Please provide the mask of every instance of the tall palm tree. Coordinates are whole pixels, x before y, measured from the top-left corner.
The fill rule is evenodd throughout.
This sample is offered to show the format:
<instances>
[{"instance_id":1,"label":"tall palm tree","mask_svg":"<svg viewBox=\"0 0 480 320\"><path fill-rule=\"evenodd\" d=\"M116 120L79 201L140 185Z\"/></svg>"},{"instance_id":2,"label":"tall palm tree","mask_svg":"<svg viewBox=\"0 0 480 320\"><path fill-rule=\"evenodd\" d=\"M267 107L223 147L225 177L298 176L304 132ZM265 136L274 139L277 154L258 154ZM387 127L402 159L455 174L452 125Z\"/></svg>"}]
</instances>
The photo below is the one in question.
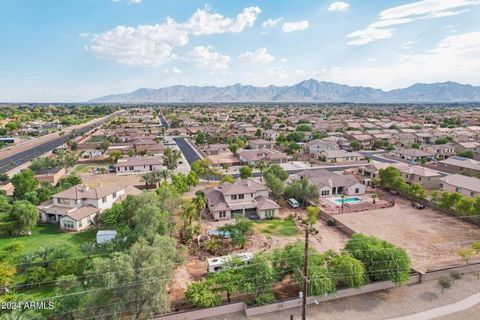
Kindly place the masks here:
<instances>
[{"instance_id":1,"label":"tall palm tree","mask_svg":"<svg viewBox=\"0 0 480 320\"><path fill-rule=\"evenodd\" d=\"M268 165L264 160L260 160L257 165L257 167L260 171L261 174L260 179L262 182L263 180L263 172L268 166Z\"/></svg>"},{"instance_id":2,"label":"tall palm tree","mask_svg":"<svg viewBox=\"0 0 480 320\"><path fill-rule=\"evenodd\" d=\"M149 185L153 184L154 183L153 180L154 177L153 177L152 173L148 172L143 174L142 174L140 178L140 182L146 183L145 184L145 189L148 189Z\"/></svg>"}]
</instances>

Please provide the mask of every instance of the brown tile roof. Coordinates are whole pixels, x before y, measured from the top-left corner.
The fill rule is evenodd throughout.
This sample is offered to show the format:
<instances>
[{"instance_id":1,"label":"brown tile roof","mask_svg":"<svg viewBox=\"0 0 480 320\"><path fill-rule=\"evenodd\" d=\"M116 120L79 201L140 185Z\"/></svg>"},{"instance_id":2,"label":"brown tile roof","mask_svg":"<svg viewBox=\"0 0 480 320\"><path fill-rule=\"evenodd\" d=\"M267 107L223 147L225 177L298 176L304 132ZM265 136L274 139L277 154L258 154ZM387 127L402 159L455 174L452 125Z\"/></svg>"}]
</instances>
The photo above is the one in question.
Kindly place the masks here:
<instances>
[{"instance_id":1,"label":"brown tile roof","mask_svg":"<svg viewBox=\"0 0 480 320\"><path fill-rule=\"evenodd\" d=\"M77 221L90 216L99 212L101 210L100 209L90 205L89 205L77 209L65 215ZM60 218L61 219L64 217Z\"/></svg>"},{"instance_id":2,"label":"brown tile roof","mask_svg":"<svg viewBox=\"0 0 480 320\"><path fill-rule=\"evenodd\" d=\"M122 190L124 188L121 186L108 185L106 186L102 186L95 188L90 189L83 186L75 186L63 191L52 196L58 198L75 199L100 199L106 196Z\"/></svg>"}]
</instances>

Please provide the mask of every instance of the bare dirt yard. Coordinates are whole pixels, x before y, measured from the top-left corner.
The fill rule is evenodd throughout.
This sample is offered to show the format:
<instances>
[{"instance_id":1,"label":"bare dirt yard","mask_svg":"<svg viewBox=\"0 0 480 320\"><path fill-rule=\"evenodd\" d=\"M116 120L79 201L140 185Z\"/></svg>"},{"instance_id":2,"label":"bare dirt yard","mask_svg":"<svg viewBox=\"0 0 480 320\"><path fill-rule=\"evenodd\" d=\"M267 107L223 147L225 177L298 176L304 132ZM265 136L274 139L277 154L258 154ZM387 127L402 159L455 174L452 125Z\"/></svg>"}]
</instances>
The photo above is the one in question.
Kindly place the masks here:
<instances>
[{"instance_id":1,"label":"bare dirt yard","mask_svg":"<svg viewBox=\"0 0 480 320\"><path fill-rule=\"evenodd\" d=\"M412 265L416 270L423 271L462 264L463 260L458 255L458 250L471 248L471 242L480 241L480 228L466 222L461 221L457 218L447 216L428 208L421 210L413 208L409 201L396 197L394 207L377 210L334 215L336 219L357 232L376 236L404 248L412 259ZM476 255L470 261L480 261L480 255Z\"/></svg>"}]
</instances>

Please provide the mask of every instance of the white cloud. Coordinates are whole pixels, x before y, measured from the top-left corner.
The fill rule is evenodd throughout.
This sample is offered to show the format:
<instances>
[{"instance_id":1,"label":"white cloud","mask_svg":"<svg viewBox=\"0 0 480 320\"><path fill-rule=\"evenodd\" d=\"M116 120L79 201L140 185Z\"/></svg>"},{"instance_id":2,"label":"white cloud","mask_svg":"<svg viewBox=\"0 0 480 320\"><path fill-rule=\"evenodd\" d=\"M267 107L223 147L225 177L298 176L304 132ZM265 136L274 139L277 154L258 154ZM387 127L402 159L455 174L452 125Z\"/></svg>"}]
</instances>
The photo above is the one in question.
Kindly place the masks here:
<instances>
[{"instance_id":1,"label":"white cloud","mask_svg":"<svg viewBox=\"0 0 480 320\"><path fill-rule=\"evenodd\" d=\"M156 67L175 57L172 49L188 44L190 35L207 35L225 33L236 33L241 32L246 28L252 26L261 10L257 7L247 7L234 18L225 17L220 14L210 12L204 9L199 9L185 22L179 23L168 16L165 23L152 25L140 25L136 27L126 26L119 26L99 34L92 34L90 38L91 44L85 46L88 50L99 56L115 60L119 63L131 65L150 66Z\"/></svg>"},{"instance_id":2,"label":"white cloud","mask_svg":"<svg viewBox=\"0 0 480 320\"><path fill-rule=\"evenodd\" d=\"M261 23L264 28L271 28L276 26L283 18L281 17L279 18L273 19L269 19Z\"/></svg>"},{"instance_id":3,"label":"white cloud","mask_svg":"<svg viewBox=\"0 0 480 320\"><path fill-rule=\"evenodd\" d=\"M350 41L346 44L351 45L364 45L373 41L383 39L387 39L392 37L394 29L383 29L369 28L364 29L350 33L347 37L351 38L355 38L355 40Z\"/></svg>"},{"instance_id":4,"label":"white cloud","mask_svg":"<svg viewBox=\"0 0 480 320\"><path fill-rule=\"evenodd\" d=\"M194 62L196 67L205 68L215 70L226 70L229 68L228 64L230 61L230 57L226 55L223 55L217 52L211 52L212 46L196 46L189 52L187 56L187 60Z\"/></svg>"},{"instance_id":5,"label":"white cloud","mask_svg":"<svg viewBox=\"0 0 480 320\"><path fill-rule=\"evenodd\" d=\"M362 85L366 85L388 89L401 87L410 85L416 82L426 82L457 81L457 82L478 84L478 75L480 71L480 31L448 36L437 44L433 49L421 54L417 54L403 55L399 57L399 61L395 61L390 65L378 67L333 67L322 71L322 77L331 80L351 84Z\"/></svg>"},{"instance_id":6,"label":"white cloud","mask_svg":"<svg viewBox=\"0 0 480 320\"><path fill-rule=\"evenodd\" d=\"M350 5L350 4L347 3L342 1L337 1L339 2L335 2L330 5L327 10L331 12L340 11L338 12L343 12L349 9Z\"/></svg>"},{"instance_id":7,"label":"white cloud","mask_svg":"<svg viewBox=\"0 0 480 320\"><path fill-rule=\"evenodd\" d=\"M238 56L239 60L243 62L253 64L261 64L268 63L274 61L274 57L270 54L268 52L266 48L261 48L251 52L246 52Z\"/></svg>"},{"instance_id":8,"label":"white cloud","mask_svg":"<svg viewBox=\"0 0 480 320\"><path fill-rule=\"evenodd\" d=\"M165 74L180 74L183 72L176 67L172 67L170 68L166 68L164 71Z\"/></svg>"},{"instance_id":9,"label":"white cloud","mask_svg":"<svg viewBox=\"0 0 480 320\"><path fill-rule=\"evenodd\" d=\"M130 3L134 4L138 4L142 2L142 0L129 0Z\"/></svg>"},{"instance_id":10,"label":"white cloud","mask_svg":"<svg viewBox=\"0 0 480 320\"><path fill-rule=\"evenodd\" d=\"M292 22L285 22L282 26L282 31L285 32L290 32L304 30L309 28L309 22L306 20L302 20L304 21Z\"/></svg>"},{"instance_id":11,"label":"white cloud","mask_svg":"<svg viewBox=\"0 0 480 320\"><path fill-rule=\"evenodd\" d=\"M456 15L469 11L467 7L480 4L480 0L423 0L407 4L394 7L385 10L379 13L379 20L369 25L365 28L348 34L347 38L354 38L346 44L351 45L364 45L377 40L391 38L396 30L391 28L392 26L405 24L420 20L439 18Z\"/></svg>"}]
</instances>

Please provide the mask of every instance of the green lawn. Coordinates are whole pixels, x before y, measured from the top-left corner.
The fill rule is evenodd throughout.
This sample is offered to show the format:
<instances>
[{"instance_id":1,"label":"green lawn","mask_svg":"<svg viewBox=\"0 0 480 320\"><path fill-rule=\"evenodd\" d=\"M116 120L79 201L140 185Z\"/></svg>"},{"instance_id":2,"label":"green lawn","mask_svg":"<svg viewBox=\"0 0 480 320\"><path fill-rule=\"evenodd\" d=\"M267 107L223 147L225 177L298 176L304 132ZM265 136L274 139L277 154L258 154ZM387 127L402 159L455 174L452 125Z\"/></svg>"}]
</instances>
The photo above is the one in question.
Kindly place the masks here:
<instances>
[{"instance_id":1,"label":"green lawn","mask_svg":"<svg viewBox=\"0 0 480 320\"><path fill-rule=\"evenodd\" d=\"M95 165L81 164L80 164L76 166L75 167L72 172L72 173L76 175L84 173L87 173L91 171L91 169L96 167Z\"/></svg>"},{"instance_id":2,"label":"green lawn","mask_svg":"<svg viewBox=\"0 0 480 320\"><path fill-rule=\"evenodd\" d=\"M4 247L15 241L24 245L24 251L17 254L21 255L38 250L40 247L45 245L50 246L67 246L72 247L72 251L73 255L80 255L79 246L82 242L95 240L96 230L92 229L83 232L69 233L60 231L57 225L49 224L39 225L32 231L32 236L0 238L0 250Z\"/></svg>"},{"instance_id":3,"label":"green lawn","mask_svg":"<svg viewBox=\"0 0 480 320\"><path fill-rule=\"evenodd\" d=\"M267 235L281 237L292 237L297 236L300 234L294 221L286 219L287 220L259 220L255 221L254 228L257 232Z\"/></svg>"}]
</instances>

